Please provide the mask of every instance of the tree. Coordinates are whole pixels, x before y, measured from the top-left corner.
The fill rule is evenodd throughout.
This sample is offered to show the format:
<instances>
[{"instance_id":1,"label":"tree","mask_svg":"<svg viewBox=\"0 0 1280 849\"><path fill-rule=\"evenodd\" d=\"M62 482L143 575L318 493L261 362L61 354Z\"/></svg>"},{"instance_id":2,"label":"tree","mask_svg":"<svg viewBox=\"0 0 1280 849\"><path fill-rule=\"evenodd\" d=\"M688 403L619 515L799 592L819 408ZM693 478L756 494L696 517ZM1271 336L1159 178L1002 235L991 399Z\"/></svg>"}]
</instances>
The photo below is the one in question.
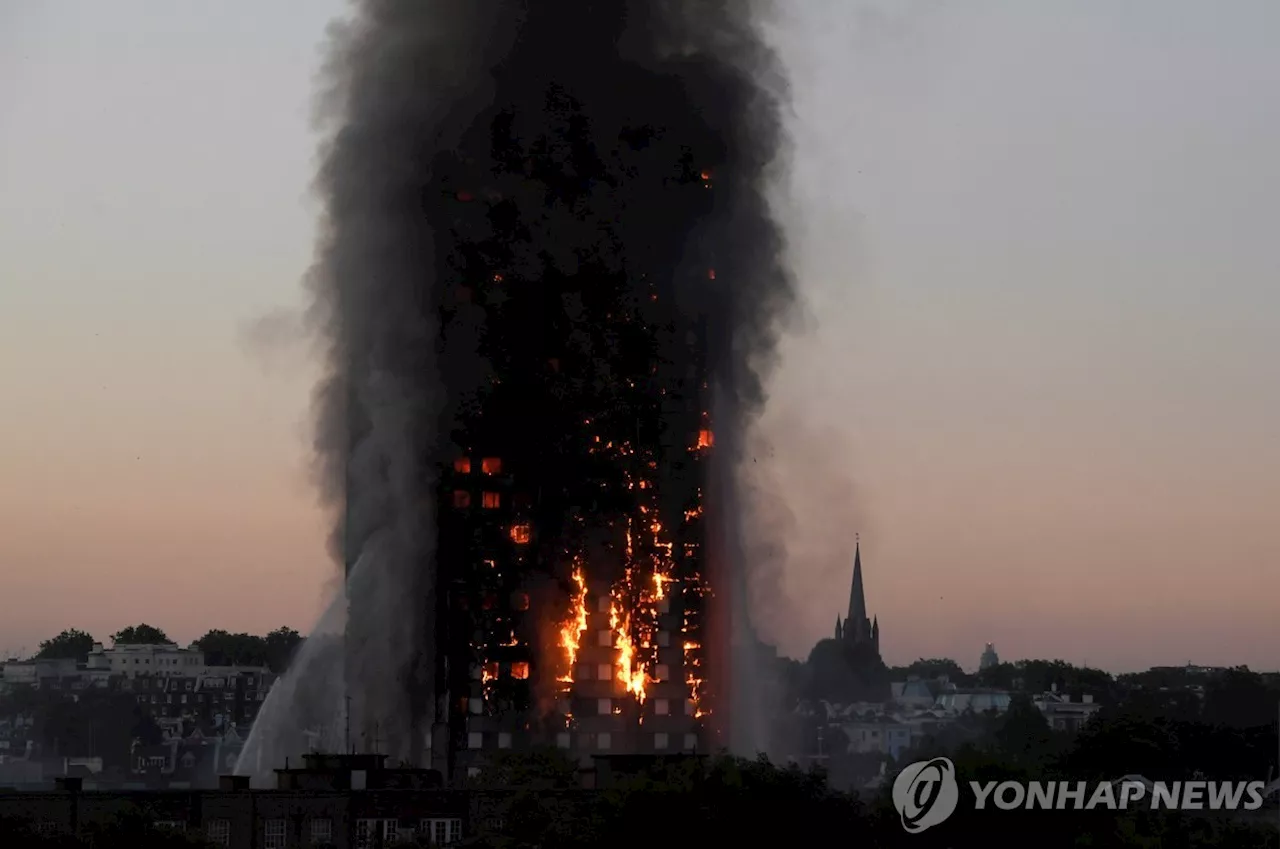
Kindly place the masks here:
<instances>
[{"instance_id":1,"label":"tree","mask_svg":"<svg viewBox=\"0 0 1280 849\"><path fill-rule=\"evenodd\" d=\"M131 644L171 644L172 642L163 631L144 623L134 626L126 627L110 637L114 643L122 645Z\"/></svg>"},{"instance_id":2,"label":"tree","mask_svg":"<svg viewBox=\"0 0 1280 849\"><path fill-rule=\"evenodd\" d=\"M265 640L261 637L240 633L234 634L216 628L195 641L195 646L204 653L206 663L213 666L262 666L266 664L267 653Z\"/></svg>"},{"instance_id":3,"label":"tree","mask_svg":"<svg viewBox=\"0 0 1280 849\"><path fill-rule=\"evenodd\" d=\"M995 732L994 737L1004 760L1017 767L1030 768L1041 765L1052 753L1053 735L1045 717L1025 694L1014 697Z\"/></svg>"},{"instance_id":4,"label":"tree","mask_svg":"<svg viewBox=\"0 0 1280 849\"><path fill-rule=\"evenodd\" d=\"M86 632L76 629L67 629L51 639L41 642L39 651L35 657L42 659L74 659L80 662L85 662L95 643L93 636Z\"/></svg>"},{"instance_id":5,"label":"tree","mask_svg":"<svg viewBox=\"0 0 1280 849\"><path fill-rule=\"evenodd\" d=\"M1203 718L1207 723L1243 729L1276 723L1280 695L1266 685L1262 677L1244 667L1228 670L1215 677L1205 688L1203 707Z\"/></svg>"},{"instance_id":6,"label":"tree","mask_svg":"<svg viewBox=\"0 0 1280 849\"><path fill-rule=\"evenodd\" d=\"M303 642L303 638L298 631L288 627L282 627L268 633L265 638L265 651L266 665L270 667L273 672L280 673L285 671Z\"/></svg>"},{"instance_id":7,"label":"tree","mask_svg":"<svg viewBox=\"0 0 1280 849\"><path fill-rule=\"evenodd\" d=\"M898 680L916 677L927 680L945 677L952 683L963 686L969 682L971 678L956 661L948 658L921 658L905 667L898 667L893 669L893 680Z\"/></svg>"}]
</instances>

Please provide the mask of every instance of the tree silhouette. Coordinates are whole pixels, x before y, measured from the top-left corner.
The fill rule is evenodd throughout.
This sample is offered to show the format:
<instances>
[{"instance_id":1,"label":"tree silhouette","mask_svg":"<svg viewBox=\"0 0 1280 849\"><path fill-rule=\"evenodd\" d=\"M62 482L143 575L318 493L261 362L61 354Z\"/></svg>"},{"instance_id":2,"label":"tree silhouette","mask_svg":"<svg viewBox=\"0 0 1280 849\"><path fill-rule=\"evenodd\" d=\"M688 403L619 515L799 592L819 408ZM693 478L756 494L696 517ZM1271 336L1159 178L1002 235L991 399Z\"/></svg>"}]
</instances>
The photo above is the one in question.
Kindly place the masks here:
<instances>
[{"instance_id":1,"label":"tree silhouette","mask_svg":"<svg viewBox=\"0 0 1280 849\"><path fill-rule=\"evenodd\" d=\"M74 659L80 662L85 662L95 643L93 636L86 632L76 629L67 629L51 639L42 641L36 657L40 659Z\"/></svg>"},{"instance_id":2,"label":"tree silhouette","mask_svg":"<svg viewBox=\"0 0 1280 849\"><path fill-rule=\"evenodd\" d=\"M113 642L120 645L133 644L171 644L172 642L163 631L144 623L134 626L126 627L112 636Z\"/></svg>"}]
</instances>

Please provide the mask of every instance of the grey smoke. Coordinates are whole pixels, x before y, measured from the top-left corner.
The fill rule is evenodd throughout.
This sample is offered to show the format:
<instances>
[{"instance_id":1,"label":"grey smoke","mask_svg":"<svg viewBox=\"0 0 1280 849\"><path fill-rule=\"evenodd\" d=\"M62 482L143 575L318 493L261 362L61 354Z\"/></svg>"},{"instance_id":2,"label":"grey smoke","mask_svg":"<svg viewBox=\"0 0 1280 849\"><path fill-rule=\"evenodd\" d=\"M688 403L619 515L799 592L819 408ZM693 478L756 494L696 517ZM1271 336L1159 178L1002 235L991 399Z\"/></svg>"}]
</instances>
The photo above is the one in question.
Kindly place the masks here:
<instances>
[{"instance_id":1,"label":"grey smoke","mask_svg":"<svg viewBox=\"0 0 1280 849\"><path fill-rule=\"evenodd\" d=\"M629 81L678 77L699 119L722 135L715 210L687 238L688 256L671 258L659 281L688 312L708 319L717 443L709 510L719 513L721 560L731 565L735 646L752 642L746 619L746 587L773 580L780 541L747 534L749 429L765 402L764 382L775 363L779 319L789 311L795 294L765 192L784 147L778 106L786 94L782 73L756 32L761 4L724 0L618 0L614 2L487 0L363 0L349 23L334 27L318 124L328 133L317 186L325 211L317 259L308 281L315 300L308 320L326 342L327 375L317 391L317 456L322 494L339 512L331 547L341 563L356 567L348 584L346 685L353 698L350 718L358 738L374 737L392 759L423 763L435 706L431 643L434 624L434 469L442 451L449 406L459 402L457 387L482 378L473 343L440 337L436 305L447 285L427 207L444 204L431 163L456 148L505 81L504 97L524 97L518 117L537 124L546 92L522 80L550 75L558 85L616 99L643 118L677 108L664 101L646 102L644 89L610 83L622 49L639 64L626 66ZM670 229L661 206L608 209L608 194L594 194L592 215L626 221L634 251L647 250L645 228ZM562 220L544 246L562 268L570 264L577 242L599 237ZM268 721L284 729L294 721L286 703L300 691L301 664L254 733L268 736ZM763 724L754 719L735 732L734 747L750 752L763 747ZM750 674L734 674L736 716L755 713ZM317 657L309 673L339 680L340 674ZM704 271L713 256L718 274L710 281Z\"/></svg>"}]
</instances>

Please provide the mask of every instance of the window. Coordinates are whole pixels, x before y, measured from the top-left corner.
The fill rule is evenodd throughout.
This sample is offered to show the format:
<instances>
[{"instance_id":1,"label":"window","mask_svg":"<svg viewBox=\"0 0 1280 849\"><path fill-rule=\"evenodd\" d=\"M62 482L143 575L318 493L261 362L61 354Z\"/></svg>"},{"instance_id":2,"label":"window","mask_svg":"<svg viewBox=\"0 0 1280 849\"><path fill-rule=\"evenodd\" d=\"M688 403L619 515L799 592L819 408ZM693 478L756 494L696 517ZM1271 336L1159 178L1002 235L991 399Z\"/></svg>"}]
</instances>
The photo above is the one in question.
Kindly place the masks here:
<instances>
[{"instance_id":1,"label":"window","mask_svg":"<svg viewBox=\"0 0 1280 849\"><path fill-rule=\"evenodd\" d=\"M471 503L471 495L469 491L463 490L455 490L453 494L453 507L461 509L468 508Z\"/></svg>"},{"instance_id":2,"label":"window","mask_svg":"<svg viewBox=\"0 0 1280 849\"><path fill-rule=\"evenodd\" d=\"M670 643L670 632L666 631L659 631L657 635L657 643L659 647L667 647Z\"/></svg>"},{"instance_id":3,"label":"window","mask_svg":"<svg viewBox=\"0 0 1280 849\"><path fill-rule=\"evenodd\" d=\"M612 711L612 700L607 698L598 699L598 715L610 715Z\"/></svg>"},{"instance_id":4,"label":"window","mask_svg":"<svg viewBox=\"0 0 1280 849\"><path fill-rule=\"evenodd\" d=\"M658 613L665 614L670 612L670 596L665 596L658 600L657 607Z\"/></svg>"},{"instance_id":5,"label":"window","mask_svg":"<svg viewBox=\"0 0 1280 849\"><path fill-rule=\"evenodd\" d=\"M528 679L530 670L528 662L516 661L511 664L511 677L518 680L524 680Z\"/></svg>"},{"instance_id":6,"label":"window","mask_svg":"<svg viewBox=\"0 0 1280 849\"><path fill-rule=\"evenodd\" d=\"M481 464L482 473L486 475L497 475L501 473L502 465L500 458L492 457L487 457L482 459Z\"/></svg>"},{"instance_id":7,"label":"window","mask_svg":"<svg viewBox=\"0 0 1280 849\"><path fill-rule=\"evenodd\" d=\"M712 431L708 429L699 430L697 445L698 448L711 448L714 444L714 437Z\"/></svg>"},{"instance_id":8,"label":"window","mask_svg":"<svg viewBox=\"0 0 1280 849\"><path fill-rule=\"evenodd\" d=\"M283 819L270 819L265 822L263 849L286 849L287 831L287 821Z\"/></svg>"},{"instance_id":9,"label":"window","mask_svg":"<svg viewBox=\"0 0 1280 849\"><path fill-rule=\"evenodd\" d=\"M685 701L685 716L694 716L696 713L696 706L694 700L689 699Z\"/></svg>"},{"instance_id":10,"label":"window","mask_svg":"<svg viewBox=\"0 0 1280 849\"><path fill-rule=\"evenodd\" d=\"M592 674L593 670L591 665L587 664L579 664L577 670L576 680L581 681L587 681L592 680Z\"/></svg>"},{"instance_id":11,"label":"window","mask_svg":"<svg viewBox=\"0 0 1280 849\"><path fill-rule=\"evenodd\" d=\"M607 732L602 732L597 735L597 747L602 750L607 750L611 748L611 735Z\"/></svg>"},{"instance_id":12,"label":"window","mask_svg":"<svg viewBox=\"0 0 1280 849\"><path fill-rule=\"evenodd\" d=\"M356 833L355 844L358 849L371 849L380 845L384 846L393 843L398 836L398 821L394 819L357 819L356 824Z\"/></svg>"},{"instance_id":13,"label":"window","mask_svg":"<svg viewBox=\"0 0 1280 849\"><path fill-rule=\"evenodd\" d=\"M482 715L484 708L484 702L483 698L475 697L468 698L468 707L471 715Z\"/></svg>"},{"instance_id":14,"label":"window","mask_svg":"<svg viewBox=\"0 0 1280 849\"><path fill-rule=\"evenodd\" d=\"M482 492L482 507L485 509L496 509L500 507L501 501L500 494L495 492Z\"/></svg>"},{"instance_id":15,"label":"window","mask_svg":"<svg viewBox=\"0 0 1280 849\"><path fill-rule=\"evenodd\" d=\"M654 676L657 681L666 681L670 676L669 666L666 664L656 664L655 669Z\"/></svg>"},{"instance_id":16,"label":"window","mask_svg":"<svg viewBox=\"0 0 1280 849\"><path fill-rule=\"evenodd\" d=\"M597 679L603 681L607 681L611 679L613 674L613 667L609 664L599 664L597 668Z\"/></svg>"},{"instance_id":17,"label":"window","mask_svg":"<svg viewBox=\"0 0 1280 849\"><path fill-rule=\"evenodd\" d=\"M530 598L527 592L518 592L513 595L512 604L513 608L518 611L527 611L530 606Z\"/></svg>"},{"instance_id":18,"label":"window","mask_svg":"<svg viewBox=\"0 0 1280 849\"><path fill-rule=\"evenodd\" d=\"M561 732L557 734L557 746L562 749L566 749L570 748L571 742L571 738L569 732Z\"/></svg>"},{"instance_id":19,"label":"window","mask_svg":"<svg viewBox=\"0 0 1280 849\"><path fill-rule=\"evenodd\" d=\"M428 837L433 845L440 846L452 844L460 841L462 837L461 818L434 818L432 819L422 820L419 826L419 834Z\"/></svg>"},{"instance_id":20,"label":"window","mask_svg":"<svg viewBox=\"0 0 1280 849\"><path fill-rule=\"evenodd\" d=\"M206 828L206 835L209 842L217 846L230 847L230 820L226 819L215 819L208 822Z\"/></svg>"},{"instance_id":21,"label":"window","mask_svg":"<svg viewBox=\"0 0 1280 849\"><path fill-rule=\"evenodd\" d=\"M656 699L654 703L654 710L656 715L669 715L669 701L666 699Z\"/></svg>"},{"instance_id":22,"label":"window","mask_svg":"<svg viewBox=\"0 0 1280 849\"><path fill-rule=\"evenodd\" d=\"M513 542L517 544L529 544L531 537L531 527L527 524L518 524L511 527L510 536Z\"/></svg>"},{"instance_id":23,"label":"window","mask_svg":"<svg viewBox=\"0 0 1280 849\"><path fill-rule=\"evenodd\" d=\"M684 735L684 748L687 750L693 750L697 748L697 734L689 733Z\"/></svg>"},{"instance_id":24,"label":"window","mask_svg":"<svg viewBox=\"0 0 1280 849\"><path fill-rule=\"evenodd\" d=\"M654 747L658 750L665 750L669 744L669 735L663 732L659 732L654 734Z\"/></svg>"},{"instance_id":25,"label":"window","mask_svg":"<svg viewBox=\"0 0 1280 849\"><path fill-rule=\"evenodd\" d=\"M169 820L161 820L154 823L155 828L170 831L185 831L185 823L179 821Z\"/></svg>"},{"instance_id":26,"label":"window","mask_svg":"<svg viewBox=\"0 0 1280 849\"><path fill-rule=\"evenodd\" d=\"M598 645L602 647L612 647L613 643L613 633L609 630L602 630L598 632Z\"/></svg>"},{"instance_id":27,"label":"window","mask_svg":"<svg viewBox=\"0 0 1280 849\"><path fill-rule=\"evenodd\" d=\"M465 475L471 473L471 462L469 458L466 457L462 457L455 460L453 468L456 473Z\"/></svg>"},{"instance_id":28,"label":"window","mask_svg":"<svg viewBox=\"0 0 1280 849\"><path fill-rule=\"evenodd\" d=\"M483 732L470 732L468 736L468 749L481 749L483 745Z\"/></svg>"},{"instance_id":29,"label":"window","mask_svg":"<svg viewBox=\"0 0 1280 849\"><path fill-rule=\"evenodd\" d=\"M508 732L499 732L498 737L498 749L509 749L512 745L512 734Z\"/></svg>"},{"instance_id":30,"label":"window","mask_svg":"<svg viewBox=\"0 0 1280 849\"><path fill-rule=\"evenodd\" d=\"M310 820L309 837L310 842L313 846L331 843L333 839L333 824L331 819L325 818L314 818Z\"/></svg>"},{"instance_id":31,"label":"window","mask_svg":"<svg viewBox=\"0 0 1280 849\"><path fill-rule=\"evenodd\" d=\"M612 604L612 599L608 596L601 596L598 600L597 608L599 613L604 613L606 614L610 612Z\"/></svg>"}]
</instances>

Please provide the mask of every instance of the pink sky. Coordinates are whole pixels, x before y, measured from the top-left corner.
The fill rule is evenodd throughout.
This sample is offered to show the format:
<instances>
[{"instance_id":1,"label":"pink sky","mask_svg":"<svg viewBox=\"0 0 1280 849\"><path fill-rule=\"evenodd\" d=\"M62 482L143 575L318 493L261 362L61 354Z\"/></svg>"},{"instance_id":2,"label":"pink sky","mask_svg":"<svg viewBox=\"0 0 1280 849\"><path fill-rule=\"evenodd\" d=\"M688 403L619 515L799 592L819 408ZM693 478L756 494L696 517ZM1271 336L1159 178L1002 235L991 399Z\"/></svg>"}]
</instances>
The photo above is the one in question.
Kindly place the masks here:
<instances>
[{"instance_id":1,"label":"pink sky","mask_svg":"<svg viewBox=\"0 0 1280 849\"><path fill-rule=\"evenodd\" d=\"M792 329L763 428L772 450L759 465L789 515L772 512L789 539L782 594L761 616L764 632L798 655L830 630L848 595L854 531L861 531L869 608L879 617L888 662L949 655L971 668L988 640L1007 658L1054 657L1119 670L1188 662L1279 667L1280 537L1272 529L1280 509L1280 268L1273 229L1280 216L1280 111L1260 93L1280 87L1280 58L1264 34L1276 31L1276 6L1124 9L979 4L962 12L902 2L890 16L843 20L836 0L815 0L777 34L796 81L794 174L778 195L810 313ZM242 19L198 7L167 9L121 0L110 8L29 6L0 37L0 267L0 650L28 649L67 626L100 636L144 620L185 642L212 628L261 632L286 624L306 631L333 584L322 516L307 478L307 409L316 363L286 337L268 351L246 349L244 327L271 309L300 307L316 214L306 197L313 166L307 106L321 33L340 3Z\"/></svg>"}]
</instances>

